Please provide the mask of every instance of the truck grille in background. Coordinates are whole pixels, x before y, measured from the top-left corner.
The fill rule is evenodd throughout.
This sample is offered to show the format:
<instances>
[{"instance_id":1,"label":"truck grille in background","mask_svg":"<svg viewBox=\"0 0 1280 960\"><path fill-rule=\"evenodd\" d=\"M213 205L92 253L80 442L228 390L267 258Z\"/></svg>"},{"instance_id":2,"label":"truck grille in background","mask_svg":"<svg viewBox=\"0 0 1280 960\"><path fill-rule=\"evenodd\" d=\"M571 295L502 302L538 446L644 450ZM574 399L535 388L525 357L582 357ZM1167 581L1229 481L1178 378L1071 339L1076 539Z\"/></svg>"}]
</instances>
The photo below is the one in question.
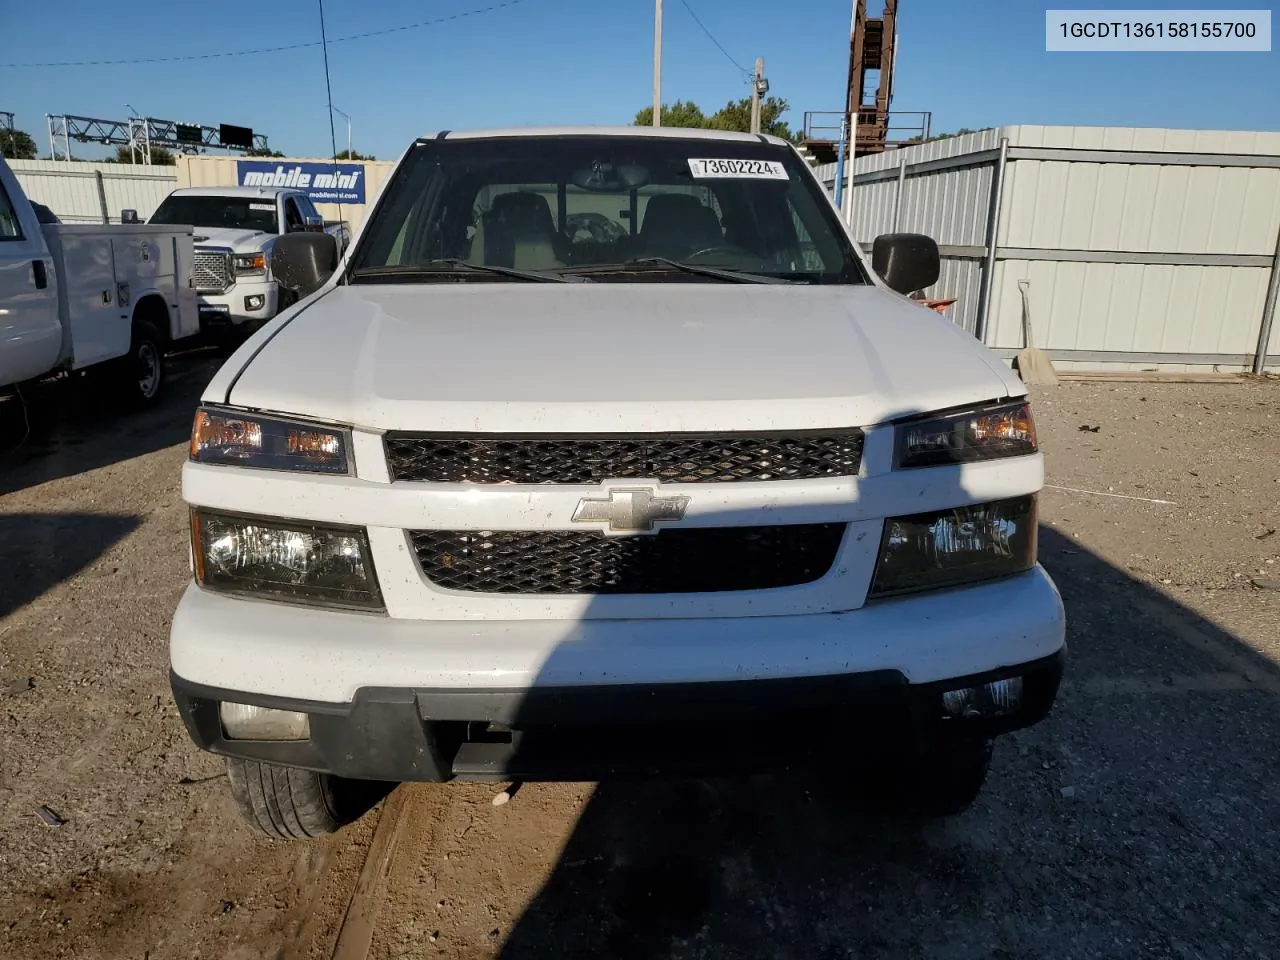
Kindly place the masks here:
<instances>
[{"instance_id":1,"label":"truck grille in background","mask_svg":"<svg viewBox=\"0 0 1280 960\"><path fill-rule=\"evenodd\" d=\"M668 530L650 536L612 537L593 532L563 531L409 531L422 572L437 586L460 591L507 594L645 594L714 592L779 588L812 582L825 575L833 563L846 527L841 523Z\"/></svg>"},{"instance_id":2,"label":"truck grille in background","mask_svg":"<svg viewBox=\"0 0 1280 960\"><path fill-rule=\"evenodd\" d=\"M551 439L473 435L438 435L387 433L385 443L392 480L489 484L582 484L619 479L652 479L672 483L792 480L857 475L865 437L861 430L855 429L773 435L667 435L608 437L583 436Z\"/></svg>"},{"instance_id":3,"label":"truck grille in background","mask_svg":"<svg viewBox=\"0 0 1280 960\"><path fill-rule=\"evenodd\" d=\"M211 291L222 292L230 286L231 274L229 256L219 253L196 252L193 257L193 276L197 291Z\"/></svg>"}]
</instances>

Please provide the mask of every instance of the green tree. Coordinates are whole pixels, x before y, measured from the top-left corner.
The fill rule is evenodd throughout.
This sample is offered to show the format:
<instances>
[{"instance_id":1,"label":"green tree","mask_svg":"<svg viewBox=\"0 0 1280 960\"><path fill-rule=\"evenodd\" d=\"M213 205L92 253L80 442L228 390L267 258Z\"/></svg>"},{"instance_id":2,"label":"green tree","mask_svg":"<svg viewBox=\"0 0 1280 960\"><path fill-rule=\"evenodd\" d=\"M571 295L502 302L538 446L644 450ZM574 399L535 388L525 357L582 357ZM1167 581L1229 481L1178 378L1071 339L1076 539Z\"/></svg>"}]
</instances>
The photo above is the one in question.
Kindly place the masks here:
<instances>
[{"instance_id":1,"label":"green tree","mask_svg":"<svg viewBox=\"0 0 1280 960\"><path fill-rule=\"evenodd\" d=\"M663 104L661 118L663 126L750 132L751 97L728 102L720 111L708 116L692 101L677 101L669 105ZM781 118L789 109L789 104L781 98L771 96L764 99L761 104L761 132L794 141L799 138ZM636 114L633 124L640 126L652 125L653 107L646 107Z\"/></svg>"},{"instance_id":2,"label":"green tree","mask_svg":"<svg viewBox=\"0 0 1280 960\"><path fill-rule=\"evenodd\" d=\"M246 151L244 156L248 158L282 158L287 155L279 151L274 151L268 148L259 148L255 147Z\"/></svg>"},{"instance_id":3,"label":"green tree","mask_svg":"<svg viewBox=\"0 0 1280 960\"><path fill-rule=\"evenodd\" d=\"M751 106L751 97L727 103L720 111L708 118L707 126L713 129L750 132ZM788 124L780 118L789 110L788 102L780 98L771 96L762 100L760 129L762 133L779 137L790 141L796 139Z\"/></svg>"},{"instance_id":4,"label":"green tree","mask_svg":"<svg viewBox=\"0 0 1280 960\"><path fill-rule=\"evenodd\" d=\"M662 106L661 121L663 126L686 128L707 128L708 119L693 101L678 101L672 104ZM651 126L653 119L653 107L649 106L639 111L634 118L633 125L642 126Z\"/></svg>"},{"instance_id":5,"label":"green tree","mask_svg":"<svg viewBox=\"0 0 1280 960\"><path fill-rule=\"evenodd\" d=\"M333 159L338 160L363 161L373 161L377 158L372 154L366 155L361 154L357 151L351 150L344 150L334 155Z\"/></svg>"},{"instance_id":6,"label":"green tree","mask_svg":"<svg viewBox=\"0 0 1280 960\"><path fill-rule=\"evenodd\" d=\"M135 161L133 150L125 144L117 147L114 155L102 162L129 164L143 162L140 150ZM152 145L150 149L151 165L176 165L176 159L174 154L166 148Z\"/></svg>"},{"instance_id":7,"label":"green tree","mask_svg":"<svg viewBox=\"0 0 1280 960\"><path fill-rule=\"evenodd\" d=\"M6 159L32 160L38 158L38 150L34 139L25 131L14 129L1 129L0 134L0 151Z\"/></svg>"}]
</instances>

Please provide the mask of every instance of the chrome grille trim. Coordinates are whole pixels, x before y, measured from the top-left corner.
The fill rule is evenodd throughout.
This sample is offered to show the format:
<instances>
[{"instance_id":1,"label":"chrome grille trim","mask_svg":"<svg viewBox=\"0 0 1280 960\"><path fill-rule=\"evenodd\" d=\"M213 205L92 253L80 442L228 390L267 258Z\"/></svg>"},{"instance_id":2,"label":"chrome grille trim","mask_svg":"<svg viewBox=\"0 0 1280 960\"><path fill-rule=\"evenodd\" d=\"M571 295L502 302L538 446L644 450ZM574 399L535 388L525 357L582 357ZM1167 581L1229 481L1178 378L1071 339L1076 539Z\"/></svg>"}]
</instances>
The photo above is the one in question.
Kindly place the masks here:
<instances>
[{"instance_id":1,"label":"chrome grille trim","mask_svg":"<svg viewBox=\"0 0 1280 960\"><path fill-rule=\"evenodd\" d=\"M197 292L214 293L221 294L230 288L234 281L232 269L231 250L222 248L196 248L193 257L193 278Z\"/></svg>"}]
</instances>

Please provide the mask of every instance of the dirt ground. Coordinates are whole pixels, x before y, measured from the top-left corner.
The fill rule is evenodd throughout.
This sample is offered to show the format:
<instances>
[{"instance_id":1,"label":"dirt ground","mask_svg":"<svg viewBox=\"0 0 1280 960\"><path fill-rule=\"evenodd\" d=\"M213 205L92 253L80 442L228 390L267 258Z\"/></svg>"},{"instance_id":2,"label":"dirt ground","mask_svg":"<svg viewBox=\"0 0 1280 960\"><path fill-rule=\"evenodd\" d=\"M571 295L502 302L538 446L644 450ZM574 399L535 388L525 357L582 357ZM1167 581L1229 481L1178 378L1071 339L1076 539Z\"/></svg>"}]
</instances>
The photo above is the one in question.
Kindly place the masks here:
<instances>
[{"instance_id":1,"label":"dirt ground","mask_svg":"<svg viewBox=\"0 0 1280 960\"><path fill-rule=\"evenodd\" d=\"M1047 722L1001 740L987 791L971 811L949 822L925 824L862 812L817 776L636 784L526 784L496 807L497 785L403 786L356 826L322 842L292 845L259 840L239 825L218 760L190 746L167 689L166 629L189 572L179 474L192 409L217 360L200 354L177 363L178 380L162 409L121 418L74 389L38 399L29 431L15 402L0 404L0 805L0 955L28 960L496 957L758 958L1275 957L1280 938L1280 590L1266 588L1280 570L1280 382L1065 384L1035 394L1049 485L1041 497L1041 558L1062 589L1069 616L1070 663L1059 703Z\"/></svg>"}]
</instances>

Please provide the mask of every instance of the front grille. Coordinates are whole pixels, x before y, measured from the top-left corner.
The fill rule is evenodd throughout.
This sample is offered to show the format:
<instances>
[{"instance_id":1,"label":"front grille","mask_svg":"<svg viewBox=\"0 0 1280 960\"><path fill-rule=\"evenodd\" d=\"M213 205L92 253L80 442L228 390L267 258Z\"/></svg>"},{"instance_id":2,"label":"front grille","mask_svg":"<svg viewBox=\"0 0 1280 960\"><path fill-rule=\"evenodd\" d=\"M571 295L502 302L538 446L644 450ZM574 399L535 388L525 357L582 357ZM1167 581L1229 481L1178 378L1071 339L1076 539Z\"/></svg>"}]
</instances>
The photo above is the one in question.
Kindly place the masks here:
<instances>
[{"instance_id":1,"label":"front grille","mask_svg":"<svg viewBox=\"0 0 1280 960\"><path fill-rule=\"evenodd\" d=\"M230 286L231 280L230 262L227 255L219 253L196 252L193 257L193 277L197 291L211 291L222 292Z\"/></svg>"},{"instance_id":2,"label":"front grille","mask_svg":"<svg viewBox=\"0 0 1280 960\"><path fill-rule=\"evenodd\" d=\"M857 475L865 436L856 428L836 431L771 435L641 435L626 437L520 438L483 435L438 435L388 433L384 439L392 480L489 484L587 484L613 479L655 479L669 483L793 480Z\"/></svg>"},{"instance_id":3,"label":"front grille","mask_svg":"<svg viewBox=\"0 0 1280 960\"><path fill-rule=\"evenodd\" d=\"M422 571L433 584L453 590L502 594L666 594L771 589L813 582L829 572L844 533L844 523L668 530L650 536L612 537L593 532L563 531L410 531L410 537Z\"/></svg>"}]
</instances>

